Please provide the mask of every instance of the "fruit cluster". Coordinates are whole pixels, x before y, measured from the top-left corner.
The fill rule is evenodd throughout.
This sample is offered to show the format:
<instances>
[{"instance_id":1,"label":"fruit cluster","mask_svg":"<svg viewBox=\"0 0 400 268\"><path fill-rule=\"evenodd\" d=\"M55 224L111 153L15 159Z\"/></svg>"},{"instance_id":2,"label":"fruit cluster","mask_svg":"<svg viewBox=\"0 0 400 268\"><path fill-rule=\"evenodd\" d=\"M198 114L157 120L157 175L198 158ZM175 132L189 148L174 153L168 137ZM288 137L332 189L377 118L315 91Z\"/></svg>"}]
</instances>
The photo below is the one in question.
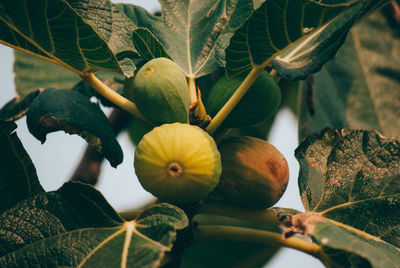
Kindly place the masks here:
<instances>
[{"instance_id":1,"label":"fruit cluster","mask_svg":"<svg viewBox=\"0 0 400 268\"><path fill-rule=\"evenodd\" d=\"M274 146L259 138L244 136L223 138L219 143L201 127L193 124L191 117L190 93L185 75L177 64L166 58L156 58L146 63L138 72L134 78L128 81L126 95L135 102L139 110L155 127L142 137L137 145L134 162L135 172L144 189L163 201L179 204L192 203L211 195L222 198L226 201L241 206L256 208L267 208L275 204L283 194L287 186L289 174L287 162L284 157ZM264 121L276 112L280 104L280 88L269 74L263 71L242 99L222 124L221 128L241 128ZM223 76L209 90L204 109L213 118L233 94L245 77L236 77L229 79ZM196 103L202 105L201 99Z\"/></svg>"}]
</instances>

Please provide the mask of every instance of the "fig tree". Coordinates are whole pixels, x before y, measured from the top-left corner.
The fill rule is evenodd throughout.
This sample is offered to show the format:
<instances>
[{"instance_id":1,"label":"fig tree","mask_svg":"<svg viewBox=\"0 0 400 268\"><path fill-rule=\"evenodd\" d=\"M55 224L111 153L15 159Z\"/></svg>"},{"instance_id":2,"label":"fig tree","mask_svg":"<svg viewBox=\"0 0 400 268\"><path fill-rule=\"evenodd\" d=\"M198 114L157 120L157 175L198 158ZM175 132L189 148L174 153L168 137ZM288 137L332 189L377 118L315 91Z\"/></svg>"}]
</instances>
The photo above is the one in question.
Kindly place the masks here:
<instances>
[{"instance_id":1,"label":"fig tree","mask_svg":"<svg viewBox=\"0 0 400 268\"><path fill-rule=\"evenodd\" d=\"M136 174L143 188L162 200L168 202L180 204L184 204L194 202L206 196L215 188L218 183L221 172L221 163L220 154L214 141L208 134L199 127L187 124L174 123L172 124L165 124L155 128L143 136L135 151L134 166Z\"/></svg>"},{"instance_id":2,"label":"fig tree","mask_svg":"<svg viewBox=\"0 0 400 268\"><path fill-rule=\"evenodd\" d=\"M190 95L185 75L179 66L171 60L166 58L155 58L143 65L133 79L128 79L126 86L126 96L134 102L139 110L144 116L149 121L156 125L178 122L183 123L188 123L189 117Z\"/></svg>"},{"instance_id":3,"label":"fig tree","mask_svg":"<svg viewBox=\"0 0 400 268\"><path fill-rule=\"evenodd\" d=\"M250 126L265 120L277 112L281 102L281 90L271 75L263 70L256 80L241 100L224 121L221 127L230 128L237 128ZM207 113L213 118L223 106L230 98L246 77L244 76L237 76L230 78L223 76L214 84L210 91L206 104Z\"/></svg>"},{"instance_id":4,"label":"fig tree","mask_svg":"<svg viewBox=\"0 0 400 268\"><path fill-rule=\"evenodd\" d=\"M222 141L218 146L221 155L222 167L222 173L217 189L218 193L226 200L237 205L254 208L267 208L272 206L280 199L287 187L289 175L289 171L287 162L281 152L268 142L258 138L245 136L239 137L231 137Z\"/></svg>"}]
</instances>

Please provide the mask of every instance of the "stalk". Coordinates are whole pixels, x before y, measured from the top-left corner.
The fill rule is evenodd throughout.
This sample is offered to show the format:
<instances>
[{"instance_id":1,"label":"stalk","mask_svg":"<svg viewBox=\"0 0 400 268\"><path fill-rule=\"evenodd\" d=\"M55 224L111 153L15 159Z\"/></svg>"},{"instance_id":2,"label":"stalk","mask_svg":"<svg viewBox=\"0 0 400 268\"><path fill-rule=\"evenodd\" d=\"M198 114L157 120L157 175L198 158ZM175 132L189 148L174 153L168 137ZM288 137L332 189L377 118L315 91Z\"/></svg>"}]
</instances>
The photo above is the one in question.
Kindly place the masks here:
<instances>
[{"instance_id":1,"label":"stalk","mask_svg":"<svg viewBox=\"0 0 400 268\"><path fill-rule=\"evenodd\" d=\"M116 105L125 110L134 116L150 124L151 124L139 111L134 103L126 98L122 96L110 88L99 79L92 73L83 73L85 74L80 74L81 78L88 84L93 88L100 94L109 100Z\"/></svg>"},{"instance_id":2,"label":"stalk","mask_svg":"<svg viewBox=\"0 0 400 268\"><path fill-rule=\"evenodd\" d=\"M329 268L328 258L323 251L322 247L316 244L297 237L283 238L281 234L268 231L249 228L233 226L211 225L201 225L197 227L195 235L195 241L223 240L249 242L275 246L281 246L290 248L301 251L317 258Z\"/></svg>"},{"instance_id":3,"label":"stalk","mask_svg":"<svg viewBox=\"0 0 400 268\"><path fill-rule=\"evenodd\" d=\"M203 213L229 217L260 222L268 224L280 225L282 223L278 219L276 213L271 209L266 210L264 209L250 209L242 208L214 202L215 203L206 203L199 208L198 214Z\"/></svg>"},{"instance_id":4,"label":"stalk","mask_svg":"<svg viewBox=\"0 0 400 268\"><path fill-rule=\"evenodd\" d=\"M197 94L195 82L195 78L191 77L188 78L188 83L190 95L191 104L195 103L197 100Z\"/></svg>"},{"instance_id":5,"label":"stalk","mask_svg":"<svg viewBox=\"0 0 400 268\"><path fill-rule=\"evenodd\" d=\"M242 83L228 101L215 116L211 121L209 125L207 126L206 130L211 136L223 122L229 114L239 102L257 78L259 74L263 71L265 67L269 62L267 61L262 65L258 65L253 67L253 68Z\"/></svg>"}]
</instances>

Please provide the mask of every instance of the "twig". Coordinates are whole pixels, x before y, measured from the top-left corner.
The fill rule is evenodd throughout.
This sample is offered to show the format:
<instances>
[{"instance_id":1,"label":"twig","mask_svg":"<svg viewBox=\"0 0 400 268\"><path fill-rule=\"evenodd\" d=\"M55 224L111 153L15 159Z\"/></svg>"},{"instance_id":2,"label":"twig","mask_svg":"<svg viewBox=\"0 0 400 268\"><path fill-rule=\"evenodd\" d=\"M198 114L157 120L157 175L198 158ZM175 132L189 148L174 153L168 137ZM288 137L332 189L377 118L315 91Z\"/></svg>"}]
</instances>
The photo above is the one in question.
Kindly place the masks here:
<instances>
[{"instance_id":1,"label":"twig","mask_svg":"<svg viewBox=\"0 0 400 268\"><path fill-rule=\"evenodd\" d=\"M78 181L94 185L97 183L100 175L102 161L104 160L104 156L93 147L88 145L82 157L80 162L72 175L70 180L74 181ZM111 113L108 118L112 129L116 136L122 131L132 118L132 116L126 112L120 109L115 108Z\"/></svg>"}]
</instances>

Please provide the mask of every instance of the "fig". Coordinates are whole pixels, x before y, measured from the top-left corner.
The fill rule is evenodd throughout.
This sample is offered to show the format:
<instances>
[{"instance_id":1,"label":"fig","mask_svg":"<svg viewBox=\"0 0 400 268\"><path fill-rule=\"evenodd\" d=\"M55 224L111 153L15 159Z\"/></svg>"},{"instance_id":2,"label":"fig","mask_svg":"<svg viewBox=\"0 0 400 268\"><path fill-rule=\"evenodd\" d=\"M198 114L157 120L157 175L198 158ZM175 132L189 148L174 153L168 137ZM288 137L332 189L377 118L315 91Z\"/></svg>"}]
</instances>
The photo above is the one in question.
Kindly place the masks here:
<instances>
[{"instance_id":1,"label":"fig","mask_svg":"<svg viewBox=\"0 0 400 268\"><path fill-rule=\"evenodd\" d=\"M155 58L144 64L133 78L127 80L125 93L128 98L134 102L139 110L144 116L149 121L157 126L166 123L172 123L177 122L184 123L188 123L189 117L190 95L185 75L179 66L171 60L166 58Z\"/></svg>"},{"instance_id":2,"label":"fig","mask_svg":"<svg viewBox=\"0 0 400 268\"><path fill-rule=\"evenodd\" d=\"M151 193L155 196L163 201L179 204L185 204L194 202L206 196L215 188L218 183L222 168L220 154L212 137L199 127L187 124L177 123L165 124L155 128L143 136L136 149L134 160L134 166L136 174L143 188Z\"/></svg>"},{"instance_id":3,"label":"fig","mask_svg":"<svg viewBox=\"0 0 400 268\"><path fill-rule=\"evenodd\" d=\"M221 126L227 128L238 128L250 126L263 121L267 119L277 112L281 102L281 91L274 79L268 72L263 71L237 105L227 117ZM223 76L212 86L206 104L207 113L213 118L223 106L230 98L246 77L244 76L237 76L230 78Z\"/></svg>"},{"instance_id":4,"label":"fig","mask_svg":"<svg viewBox=\"0 0 400 268\"><path fill-rule=\"evenodd\" d=\"M222 172L219 183L216 189L219 194L226 200L231 203L244 207L259 208L268 208L275 204L281 197L285 191L288 183L289 175L289 170L287 162L281 152L268 142L258 138L245 136L239 137L230 137L222 141L218 146L221 155L222 167Z\"/></svg>"}]
</instances>

